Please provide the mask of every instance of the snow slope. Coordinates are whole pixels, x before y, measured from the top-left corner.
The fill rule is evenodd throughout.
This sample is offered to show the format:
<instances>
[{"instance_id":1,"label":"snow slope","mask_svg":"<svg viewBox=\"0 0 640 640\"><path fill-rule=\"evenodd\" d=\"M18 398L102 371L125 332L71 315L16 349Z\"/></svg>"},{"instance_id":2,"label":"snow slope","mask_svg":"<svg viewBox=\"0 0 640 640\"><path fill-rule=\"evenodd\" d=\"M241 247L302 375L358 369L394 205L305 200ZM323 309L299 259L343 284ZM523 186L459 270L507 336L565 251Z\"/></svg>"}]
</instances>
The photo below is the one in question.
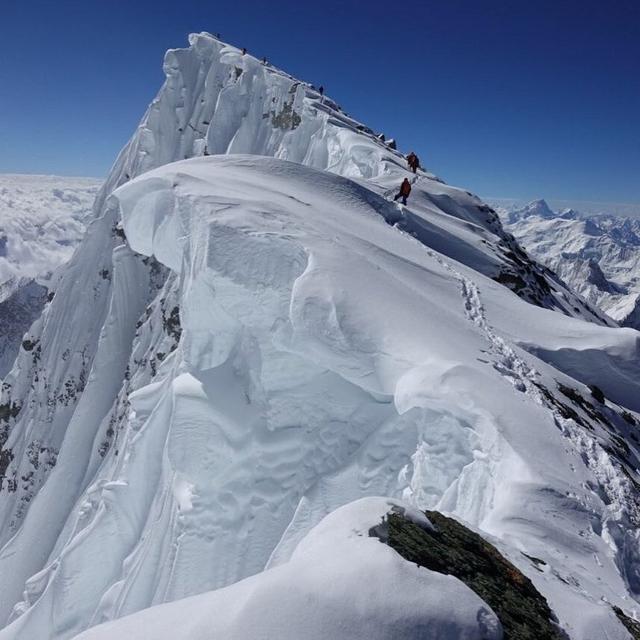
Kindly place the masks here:
<instances>
[{"instance_id":1,"label":"snow slope","mask_svg":"<svg viewBox=\"0 0 640 640\"><path fill-rule=\"evenodd\" d=\"M143 637L159 640L205 640L211 638L263 638L323 640L330 638L373 640L425 638L447 640L498 640L503 637L498 618L477 595L455 578L430 571L408 562L368 533L397 502L370 497L341 508L327 517L303 539L288 562L226 588L147 610L117 622L98 627L78 636L79 640L137 639Z\"/></svg>"},{"instance_id":2,"label":"snow slope","mask_svg":"<svg viewBox=\"0 0 640 640\"><path fill-rule=\"evenodd\" d=\"M600 308L623 325L640 328L640 220L618 216L602 215L588 216L572 210L553 212L544 201L535 201L525 207L503 211L507 227L535 258L552 269L574 290L592 304Z\"/></svg>"},{"instance_id":3,"label":"snow slope","mask_svg":"<svg viewBox=\"0 0 640 640\"><path fill-rule=\"evenodd\" d=\"M0 404L0 618L7 621L0 638L71 638L89 627L159 604L225 587L272 568L245 585L261 594L271 579L285 581L303 540L332 511L362 497L383 495L450 512L490 536L546 597L572 639L628 637L610 604L633 614L640 591L637 426L640 333L616 327L535 262L503 230L494 212L472 195L420 171L407 208L390 199L406 172L401 156L311 88L202 33L186 49L167 53L167 81L117 162L96 201L96 217L57 284L54 297L31 328L12 371L5 377ZM224 607L236 591L224 591L183 604L187 614L202 605ZM609 400L597 402L582 382L600 385ZM436 599L437 583L427 576L420 588ZM403 566L401 583L411 591L413 573ZM233 612L219 624L243 624ZM429 607L417 613L435 625ZM179 614L170 607L167 625ZM543 560L544 571L527 556Z\"/></svg>"}]
</instances>

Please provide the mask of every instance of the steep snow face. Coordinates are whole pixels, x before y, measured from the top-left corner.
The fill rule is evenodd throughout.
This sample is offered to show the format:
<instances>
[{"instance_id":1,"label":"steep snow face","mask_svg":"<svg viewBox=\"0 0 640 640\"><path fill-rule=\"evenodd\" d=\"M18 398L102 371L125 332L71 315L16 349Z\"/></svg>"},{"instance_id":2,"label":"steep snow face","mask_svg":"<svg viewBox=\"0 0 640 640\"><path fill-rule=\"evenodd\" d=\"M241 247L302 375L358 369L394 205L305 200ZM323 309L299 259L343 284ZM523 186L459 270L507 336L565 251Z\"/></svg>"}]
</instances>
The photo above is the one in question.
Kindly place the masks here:
<instances>
[{"instance_id":1,"label":"steep snow face","mask_svg":"<svg viewBox=\"0 0 640 640\"><path fill-rule=\"evenodd\" d=\"M597 306L623 325L639 328L640 308L640 220L606 215L586 216L576 212L562 212L555 214L547 208L543 211L538 200L524 208L503 212L508 228L535 258L555 271L575 291L581 295L591 304Z\"/></svg>"},{"instance_id":2,"label":"steep snow face","mask_svg":"<svg viewBox=\"0 0 640 640\"><path fill-rule=\"evenodd\" d=\"M405 164L401 156L388 147L368 128L349 117L328 97L322 97L310 86L269 65L265 65L253 57L206 34L192 34L189 49L171 49L165 56L164 69L167 79L156 99L152 102L137 131L116 162L106 193L118 184L149 169L177 160L206 154L247 153L272 156L297 162L350 177L370 178L389 170L389 165Z\"/></svg>"},{"instance_id":3,"label":"steep snow face","mask_svg":"<svg viewBox=\"0 0 640 640\"><path fill-rule=\"evenodd\" d=\"M594 628L619 638L620 627L607 602L626 608L640 590L637 565L637 452L632 438L636 417L611 403L595 406L581 380L600 385L609 398L637 410L638 333L613 327L546 270L532 262L502 228L494 212L472 195L444 184L428 173L407 174L400 155L307 86L209 36L197 35L188 49L167 53L167 81L97 197L95 217L4 382L0 404L0 618L11 622L0 638L69 638L90 626L160 603L224 586L289 560L300 541L330 510L368 494L403 497L416 506L446 509L496 536L547 597L573 638L587 638ZM390 198L405 175L415 181L408 208L394 204ZM540 574L519 550L544 560L549 571Z\"/></svg>"},{"instance_id":4,"label":"steep snow face","mask_svg":"<svg viewBox=\"0 0 640 640\"><path fill-rule=\"evenodd\" d=\"M251 153L289 160L356 179L377 180L389 195L406 175L404 157L383 142L384 137L351 118L330 98L321 96L313 87L206 34L192 34L189 49L170 50L165 57L166 82L149 108L135 134L116 162L98 203L114 188L139 174L172 161L203 155ZM487 247L477 246L477 254L484 254L483 272L494 277L530 302L603 324L610 322L605 316L579 299L550 273L530 259L510 236L504 233L497 215L476 197L461 190L444 186L432 173L422 173L433 180L432 189L423 190L424 209L446 214L430 223L422 223L421 233L434 236L439 248L448 247L455 253L460 234L483 233Z\"/></svg>"},{"instance_id":5,"label":"steep snow face","mask_svg":"<svg viewBox=\"0 0 640 640\"><path fill-rule=\"evenodd\" d=\"M27 512L20 533L7 542L0 559L6 571L0 602L15 602L24 593L0 639L44 635L65 639L89 626L163 602L228 585L270 567L286 565L309 530L336 507L366 495L401 496L415 506L444 508L504 540L519 567L536 574L518 548L544 560L553 570L532 578L577 639L593 627L617 634L620 626L608 605L593 606L602 599L622 605L635 588L637 546L635 490L611 451L615 434L625 423L612 406L600 409L613 435L580 408L564 416L553 378L576 384L500 337L510 332L520 341L525 316L538 329L525 336L541 345L545 330L560 349L581 328L609 354L614 371L638 337L529 305L491 279L430 249L402 228L423 219L356 182L281 160L250 156L220 156L179 162L146 173L116 191L106 205L115 219L121 217L128 244L114 251L114 295L88 382L64 437L57 464ZM143 260L158 260L170 274L151 302L131 308L149 289ZM120 370L125 381L119 392L114 386ZM34 575L23 584L24 563ZM41 554L47 536L53 534L49 551ZM624 462L636 467L635 449ZM579 593L567 584L572 580L582 585Z\"/></svg>"}]
</instances>

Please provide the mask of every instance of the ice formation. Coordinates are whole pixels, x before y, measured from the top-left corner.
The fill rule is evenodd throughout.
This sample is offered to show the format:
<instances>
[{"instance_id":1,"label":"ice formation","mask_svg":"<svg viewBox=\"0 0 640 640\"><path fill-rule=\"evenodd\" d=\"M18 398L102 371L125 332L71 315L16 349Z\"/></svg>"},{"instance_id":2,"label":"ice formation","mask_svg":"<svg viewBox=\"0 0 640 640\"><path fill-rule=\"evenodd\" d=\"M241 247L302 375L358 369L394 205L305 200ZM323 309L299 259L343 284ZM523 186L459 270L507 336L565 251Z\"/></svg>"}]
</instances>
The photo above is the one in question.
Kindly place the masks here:
<instances>
[{"instance_id":1,"label":"ice formation","mask_svg":"<svg viewBox=\"0 0 640 640\"><path fill-rule=\"evenodd\" d=\"M133 617L133 627L105 626L81 637L99 639L161 623L177 627L186 617L194 633L173 629L168 637L196 639L211 619L206 607L225 608L238 597L255 597L259 607L269 607L268 588L277 584L283 598L296 591L304 566L331 580L336 566L383 610L406 616L403 597L426 596L416 624L434 625L442 577L418 571L346 534L343 517L369 523L357 505L367 504L379 516L381 502L351 502L376 495L449 512L482 531L535 583L572 639L628 637L611 604L633 616L640 591L637 474L638 332L616 326L527 256L481 200L422 171L415 178L408 208L390 199L406 172L402 156L312 88L206 34L198 34L187 49L168 51L165 62L167 81L117 161L96 202L96 217L56 286L55 295L24 338L29 341L4 380L0 416L0 618L7 623L0 638L72 638L89 627L185 597L193 598ZM450 637L500 637L488 611L482 632L477 623L482 601L451 580L446 591L460 605L451 622L466 630ZM399 571L398 596L385 601L359 563L373 558L372 575ZM231 613L215 622L228 634L247 621ZM584 383L596 384L608 399L598 403ZM353 612L333 607L351 629Z\"/></svg>"}]
</instances>

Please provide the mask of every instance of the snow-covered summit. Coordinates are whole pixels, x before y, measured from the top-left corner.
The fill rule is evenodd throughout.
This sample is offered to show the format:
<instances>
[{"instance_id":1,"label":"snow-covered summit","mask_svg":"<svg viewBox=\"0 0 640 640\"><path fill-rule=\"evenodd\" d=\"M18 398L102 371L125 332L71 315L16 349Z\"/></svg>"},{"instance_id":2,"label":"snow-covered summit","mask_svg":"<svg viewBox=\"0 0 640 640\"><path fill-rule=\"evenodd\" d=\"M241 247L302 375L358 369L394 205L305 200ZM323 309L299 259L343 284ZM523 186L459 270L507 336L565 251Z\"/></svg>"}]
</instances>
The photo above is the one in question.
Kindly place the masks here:
<instances>
[{"instance_id":1,"label":"snow-covered summit","mask_svg":"<svg viewBox=\"0 0 640 640\"><path fill-rule=\"evenodd\" d=\"M198 34L187 49L169 51L165 63L167 81L118 159L96 203L95 217L4 382L0 404L0 615L7 624L0 638L71 638L90 627L166 602L227 587L265 571L252 585L285 573L307 539L330 512L362 497L404 498L414 508L437 507L465 520L493 539L547 599L573 640L602 636L627 638L612 604L632 615L640 589L637 421L640 335L606 320L524 252L481 200L426 173L409 174L399 154L308 86L207 35ZM457 584L449 591L467 598L460 612L471 637L482 637L476 614L485 607ZM407 208L391 200L404 176L414 181ZM393 562L406 594L415 569ZM200 600L227 606L229 590ZM192 600L170 606L170 612L199 605ZM372 590L384 608L383 591Z\"/></svg>"},{"instance_id":2,"label":"snow-covered summit","mask_svg":"<svg viewBox=\"0 0 640 640\"><path fill-rule=\"evenodd\" d=\"M390 165L404 164L403 158L370 129L348 116L327 96L322 96L309 84L295 79L284 72L218 40L208 33L190 35L190 48L169 50L165 56L164 69L167 79L159 94L150 106L135 134L116 162L105 192L110 192L116 185L157 166L192 156L239 153L266 155L301 163L350 177L369 178L385 173Z\"/></svg>"},{"instance_id":3,"label":"snow-covered summit","mask_svg":"<svg viewBox=\"0 0 640 640\"><path fill-rule=\"evenodd\" d=\"M190 48L169 50L164 60L165 83L147 111L133 137L120 154L98 199L99 206L113 189L140 174L173 161L199 156L248 153L288 160L358 180L375 181L382 194L391 195L406 175L406 162L401 153L387 144L381 135L349 116L329 96L322 96L311 86L206 33L189 36ZM420 233L432 236L432 246L452 251L458 260L462 255L448 239L450 235L475 233L484 237L474 240L473 265L533 303L604 324L611 323L607 317L575 296L549 272L525 255L510 235L505 233L496 213L469 192L442 185L442 180L424 170L421 177L431 182L430 194L422 199L425 209L444 212L446 216L434 229L420 221Z\"/></svg>"},{"instance_id":4,"label":"snow-covered summit","mask_svg":"<svg viewBox=\"0 0 640 640\"><path fill-rule=\"evenodd\" d=\"M544 199L538 199L531 202L521 208L515 208L509 211L508 216L508 222L513 223L518 220L525 219L532 217L551 218L556 217L556 214L552 211L547 203Z\"/></svg>"}]
</instances>

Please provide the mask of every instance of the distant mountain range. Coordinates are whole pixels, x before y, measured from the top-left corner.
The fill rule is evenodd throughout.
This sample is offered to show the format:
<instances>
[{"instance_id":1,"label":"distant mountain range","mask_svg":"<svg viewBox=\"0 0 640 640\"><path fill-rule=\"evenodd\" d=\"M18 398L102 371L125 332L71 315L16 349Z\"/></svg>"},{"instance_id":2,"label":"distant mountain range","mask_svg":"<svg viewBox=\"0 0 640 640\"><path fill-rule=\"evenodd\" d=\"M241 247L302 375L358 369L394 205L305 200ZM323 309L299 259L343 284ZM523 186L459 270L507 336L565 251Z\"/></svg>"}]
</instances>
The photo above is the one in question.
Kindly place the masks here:
<instances>
[{"instance_id":1,"label":"distant mountain range","mask_svg":"<svg viewBox=\"0 0 640 640\"><path fill-rule=\"evenodd\" d=\"M572 209L578 211L587 216L597 216L602 214L620 216L632 218L640 218L640 203L609 202L576 200L567 200L546 198L545 200L549 207L555 211L563 211L567 209ZM508 210L522 209L531 201L528 199L506 198L497 198L485 197L484 200L493 207Z\"/></svg>"},{"instance_id":2,"label":"distant mountain range","mask_svg":"<svg viewBox=\"0 0 640 640\"><path fill-rule=\"evenodd\" d=\"M571 288L622 325L640 328L640 219L608 214L589 214L571 209L553 211L545 200L536 200L524 206L504 206L497 209L506 227L533 256L558 274Z\"/></svg>"}]
</instances>

